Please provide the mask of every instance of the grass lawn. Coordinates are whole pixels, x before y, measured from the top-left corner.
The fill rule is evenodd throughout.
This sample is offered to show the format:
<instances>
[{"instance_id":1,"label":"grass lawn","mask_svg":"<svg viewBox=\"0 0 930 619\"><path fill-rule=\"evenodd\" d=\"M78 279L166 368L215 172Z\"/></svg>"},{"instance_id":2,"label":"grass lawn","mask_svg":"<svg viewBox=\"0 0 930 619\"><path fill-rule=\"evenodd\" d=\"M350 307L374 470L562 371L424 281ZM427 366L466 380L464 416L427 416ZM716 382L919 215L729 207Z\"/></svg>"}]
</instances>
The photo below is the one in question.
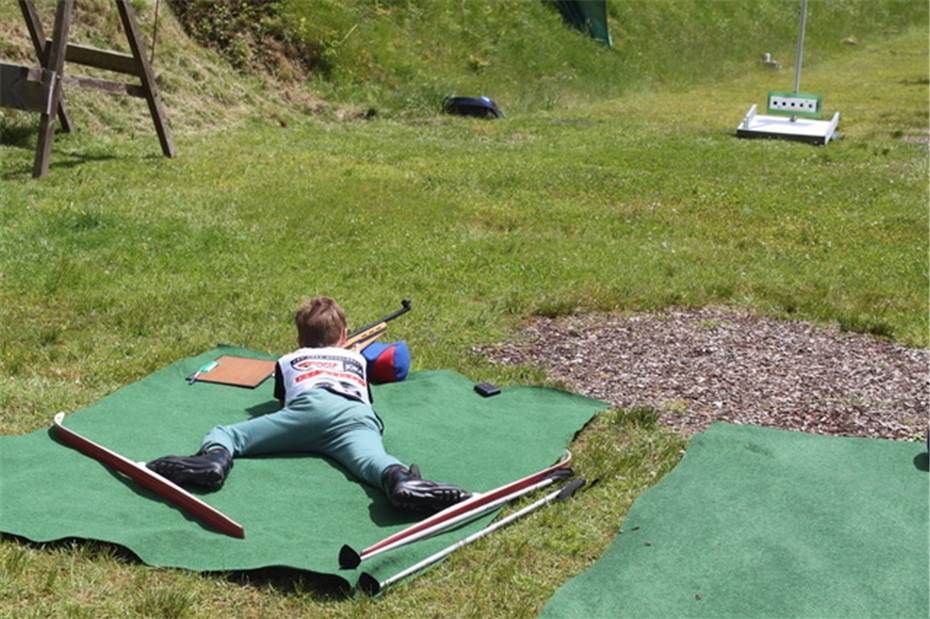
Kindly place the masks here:
<instances>
[{"instance_id":1,"label":"grass lawn","mask_svg":"<svg viewBox=\"0 0 930 619\"><path fill-rule=\"evenodd\" d=\"M446 117L345 122L311 120L282 127L257 124L225 133L177 135L178 159L161 159L154 135L58 136L48 179L30 181L33 137L0 146L0 430L11 435L48 427L55 410L73 411L169 363L224 342L282 354L293 345L291 315L301 297L324 292L342 301L355 325L370 321L409 296L416 309L391 326L391 337L408 339L417 368L451 367L471 376L503 383L545 380L536 368L493 368L469 349L505 337L530 315L596 310L633 312L676 305L734 304L775 316L825 322L919 346L928 345L928 38L919 28L885 41L866 42L804 70L805 88L824 95L827 112L840 110L843 139L824 148L785 142L734 139L735 128L750 104L790 85L790 76L759 70L726 82L668 92L652 91L567 109L512 114L498 122ZM423 576L376 601L326 599L302 579L243 578L149 568L111 548L94 544L31 545L7 538L0 541L0 616L192 616L297 614L343 616L532 616L563 581L592 563L609 542L633 499L675 465L685 442L643 420L616 410L588 427L575 444L581 474L601 481L588 492L469 548Z\"/></svg>"}]
</instances>

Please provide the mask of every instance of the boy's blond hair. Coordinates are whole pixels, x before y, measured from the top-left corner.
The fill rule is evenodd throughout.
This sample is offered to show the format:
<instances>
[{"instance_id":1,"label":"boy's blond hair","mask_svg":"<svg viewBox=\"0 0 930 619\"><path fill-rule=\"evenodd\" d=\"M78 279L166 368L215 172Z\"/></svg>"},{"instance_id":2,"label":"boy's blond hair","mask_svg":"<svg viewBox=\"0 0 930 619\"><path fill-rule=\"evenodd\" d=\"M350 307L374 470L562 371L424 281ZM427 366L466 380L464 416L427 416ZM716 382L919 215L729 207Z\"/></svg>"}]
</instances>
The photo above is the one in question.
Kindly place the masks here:
<instances>
[{"instance_id":1,"label":"boy's blond hair","mask_svg":"<svg viewBox=\"0 0 930 619\"><path fill-rule=\"evenodd\" d=\"M338 344L347 325L345 313L336 301L329 297L322 296L305 300L297 310L295 316L295 322L298 333L298 340L301 347L319 348Z\"/></svg>"}]
</instances>

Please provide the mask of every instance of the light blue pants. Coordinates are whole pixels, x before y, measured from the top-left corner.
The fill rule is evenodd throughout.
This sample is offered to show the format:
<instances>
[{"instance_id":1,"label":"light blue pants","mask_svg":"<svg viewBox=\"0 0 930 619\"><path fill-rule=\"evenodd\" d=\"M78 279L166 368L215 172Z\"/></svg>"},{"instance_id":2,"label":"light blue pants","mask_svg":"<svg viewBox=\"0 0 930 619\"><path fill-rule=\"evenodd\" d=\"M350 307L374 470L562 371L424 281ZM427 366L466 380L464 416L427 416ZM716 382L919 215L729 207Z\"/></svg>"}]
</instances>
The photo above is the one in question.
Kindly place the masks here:
<instances>
[{"instance_id":1,"label":"light blue pants","mask_svg":"<svg viewBox=\"0 0 930 619\"><path fill-rule=\"evenodd\" d=\"M223 447L235 457L291 452L316 453L332 458L356 477L381 490L381 475L385 468L401 462L385 452L382 439L382 425L370 405L340 396L324 389L310 389L281 410L232 425L215 427L203 438L202 449Z\"/></svg>"}]
</instances>

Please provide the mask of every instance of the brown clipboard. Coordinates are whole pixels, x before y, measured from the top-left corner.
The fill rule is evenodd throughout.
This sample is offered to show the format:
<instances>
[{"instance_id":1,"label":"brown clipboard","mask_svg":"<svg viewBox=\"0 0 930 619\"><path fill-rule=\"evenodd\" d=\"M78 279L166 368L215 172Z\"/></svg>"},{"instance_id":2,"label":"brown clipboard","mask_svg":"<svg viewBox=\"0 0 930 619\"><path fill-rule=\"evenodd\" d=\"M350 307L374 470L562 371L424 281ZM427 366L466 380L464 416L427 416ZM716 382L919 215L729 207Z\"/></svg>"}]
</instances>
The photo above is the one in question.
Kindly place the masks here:
<instances>
[{"instance_id":1,"label":"brown clipboard","mask_svg":"<svg viewBox=\"0 0 930 619\"><path fill-rule=\"evenodd\" d=\"M217 365L208 371L202 373L196 378L196 382L204 382L251 388L255 388L274 374L276 362L272 360L265 360L226 355L216 358Z\"/></svg>"}]
</instances>

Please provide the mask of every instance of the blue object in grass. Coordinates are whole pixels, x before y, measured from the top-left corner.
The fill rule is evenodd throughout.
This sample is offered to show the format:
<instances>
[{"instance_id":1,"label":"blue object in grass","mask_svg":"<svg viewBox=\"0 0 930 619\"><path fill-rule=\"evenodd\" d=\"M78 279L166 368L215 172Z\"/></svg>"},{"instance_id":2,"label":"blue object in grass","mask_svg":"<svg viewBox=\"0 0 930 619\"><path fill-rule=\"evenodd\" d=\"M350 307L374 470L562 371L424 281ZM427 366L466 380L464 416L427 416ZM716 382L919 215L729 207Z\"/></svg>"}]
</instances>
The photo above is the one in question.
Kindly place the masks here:
<instances>
[{"instance_id":1,"label":"blue object in grass","mask_svg":"<svg viewBox=\"0 0 930 619\"><path fill-rule=\"evenodd\" d=\"M493 100L485 96L478 97L446 97L444 100L444 109L447 113L485 118L502 118L504 114Z\"/></svg>"}]
</instances>

